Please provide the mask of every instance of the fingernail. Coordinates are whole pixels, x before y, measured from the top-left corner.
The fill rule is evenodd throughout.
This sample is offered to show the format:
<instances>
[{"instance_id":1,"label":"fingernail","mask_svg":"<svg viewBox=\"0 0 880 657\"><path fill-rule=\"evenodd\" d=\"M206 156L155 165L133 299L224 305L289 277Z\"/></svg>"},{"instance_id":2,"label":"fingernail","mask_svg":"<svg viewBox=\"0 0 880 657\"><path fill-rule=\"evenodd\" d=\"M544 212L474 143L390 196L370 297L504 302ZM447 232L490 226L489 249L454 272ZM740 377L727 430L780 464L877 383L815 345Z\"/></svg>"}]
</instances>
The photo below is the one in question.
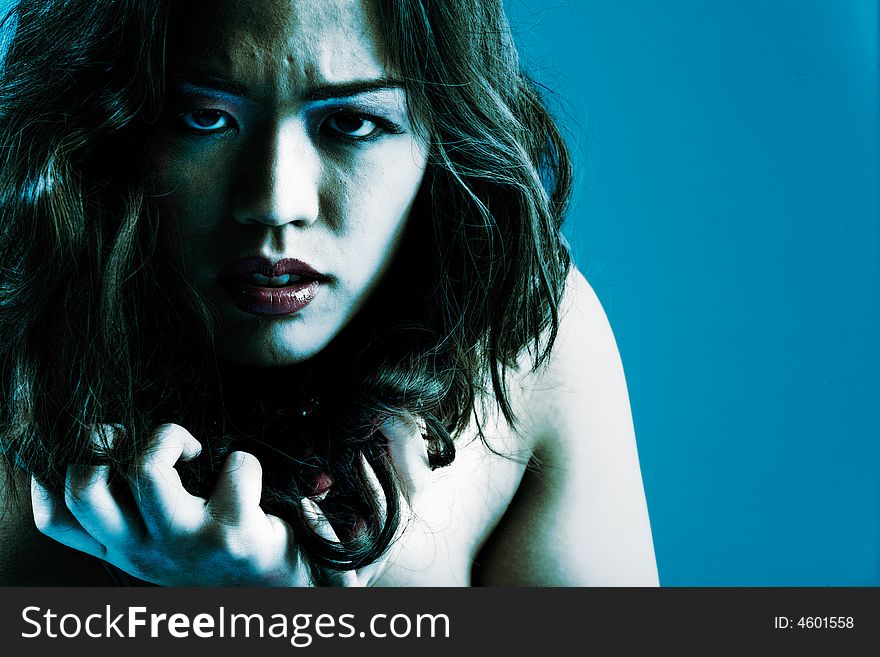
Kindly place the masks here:
<instances>
[{"instance_id":1,"label":"fingernail","mask_svg":"<svg viewBox=\"0 0 880 657\"><path fill-rule=\"evenodd\" d=\"M99 424L93 426L90 436L92 443L97 447L106 450L111 449L116 439L117 434L124 430L121 424Z\"/></svg>"},{"instance_id":2,"label":"fingernail","mask_svg":"<svg viewBox=\"0 0 880 657\"><path fill-rule=\"evenodd\" d=\"M307 497L303 497L301 501L302 506L307 520L314 521L318 517L320 512L318 507L316 503Z\"/></svg>"}]
</instances>

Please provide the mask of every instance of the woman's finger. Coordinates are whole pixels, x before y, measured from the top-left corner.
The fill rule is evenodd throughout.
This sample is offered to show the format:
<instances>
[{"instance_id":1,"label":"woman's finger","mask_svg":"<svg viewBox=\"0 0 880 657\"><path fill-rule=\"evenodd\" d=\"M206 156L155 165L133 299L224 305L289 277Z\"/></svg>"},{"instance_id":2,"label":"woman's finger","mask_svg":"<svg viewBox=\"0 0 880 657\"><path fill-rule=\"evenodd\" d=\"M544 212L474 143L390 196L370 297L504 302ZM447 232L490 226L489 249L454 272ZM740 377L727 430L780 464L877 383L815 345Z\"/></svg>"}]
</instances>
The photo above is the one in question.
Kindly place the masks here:
<instances>
[{"instance_id":1,"label":"woman's finger","mask_svg":"<svg viewBox=\"0 0 880 657\"><path fill-rule=\"evenodd\" d=\"M290 526L279 517L267 513L266 518L271 528L271 537L269 541L270 545L282 555L287 566L285 580L275 581L272 585L298 587L311 587L315 585L311 570L297 547L293 531Z\"/></svg>"},{"instance_id":2,"label":"woman's finger","mask_svg":"<svg viewBox=\"0 0 880 657\"><path fill-rule=\"evenodd\" d=\"M367 481L367 485L374 499L376 499L380 512L380 520L384 525L387 515L387 500L383 489L374 470L362 452L361 452L360 459L365 477Z\"/></svg>"},{"instance_id":3,"label":"woman's finger","mask_svg":"<svg viewBox=\"0 0 880 657\"><path fill-rule=\"evenodd\" d=\"M303 498L301 503L304 513L304 517L308 525L320 536L326 540L335 543L340 543L338 536L326 516L317 504L309 498ZM361 587L356 571L341 571L325 570L324 574L330 586L349 587Z\"/></svg>"},{"instance_id":4,"label":"woman's finger","mask_svg":"<svg viewBox=\"0 0 880 657\"><path fill-rule=\"evenodd\" d=\"M132 492L146 527L152 533L164 533L174 526L184 531L193 531L204 523L205 501L192 495L184 488L178 472L174 467L176 461L192 459L200 453L201 445L189 432L179 425L167 424L159 427L155 435L155 444L143 454L133 472Z\"/></svg>"},{"instance_id":5,"label":"woman's finger","mask_svg":"<svg viewBox=\"0 0 880 657\"><path fill-rule=\"evenodd\" d=\"M226 524L235 525L243 523L259 509L262 492L262 468L258 459L250 453L235 451L228 456L219 474L208 504L208 510L211 516Z\"/></svg>"},{"instance_id":6,"label":"woman's finger","mask_svg":"<svg viewBox=\"0 0 880 657\"><path fill-rule=\"evenodd\" d=\"M72 515L84 530L103 545L117 544L125 544L140 537L140 527L131 514L124 511L111 491L109 478L110 468L106 465L94 466L72 465L67 468L65 492L65 502Z\"/></svg>"},{"instance_id":7,"label":"woman's finger","mask_svg":"<svg viewBox=\"0 0 880 657\"><path fill-rule=\"evenodd\" d=\"M385 571L395 552L399 549L402 536L408 525L412 510L405 498L401 500L401 507L400 514L403 520L397 523L397 529L385 553L377 560L357 570L357 576L361 586L366 586L375 581ZM387 499L373 468L362 453L361 459L368 486L371 492L378 502L380 507L380 518L382 523L386 522L387 512Z\"/></svg>"},{"instance_id":8,"label":"woman's finger","mask_svg":"<svg viewBox=\"0 0 880 657\"><path fill-rule=\"evenodd\" d=\"M44 487L33 477L31 477L31 495L33 515L36 527L43 534L67 546L99 558L104 558L106 551L105 547L86 532L66 506Z\"/></svg>"},{"instance_id":9,"label":"woman's finger","mask_svg":"<svg viewBox=\"0 0 880 657\"><path fill-rule=\"evenodd\" d=\"M90 437L93 444L102 451L106 453L110 451L116 439L116 435L124 431L123 425L100 423L91 425Z\"/></svg>"},{"instance_id":10,"label":"woman's finger","mask_svg":"<svg viewBox=\"0 0 880 657\"><path fill-rule=\"evenodd\" d=\"M392 416L384 421L380 427L380 431L386 436L394 468L402 480L404 495L412 507L415 500L429 487L431 479L431 472L426 442L423 437L421 429L416 421L396 416Z\"/></svg>"}]
</instances>

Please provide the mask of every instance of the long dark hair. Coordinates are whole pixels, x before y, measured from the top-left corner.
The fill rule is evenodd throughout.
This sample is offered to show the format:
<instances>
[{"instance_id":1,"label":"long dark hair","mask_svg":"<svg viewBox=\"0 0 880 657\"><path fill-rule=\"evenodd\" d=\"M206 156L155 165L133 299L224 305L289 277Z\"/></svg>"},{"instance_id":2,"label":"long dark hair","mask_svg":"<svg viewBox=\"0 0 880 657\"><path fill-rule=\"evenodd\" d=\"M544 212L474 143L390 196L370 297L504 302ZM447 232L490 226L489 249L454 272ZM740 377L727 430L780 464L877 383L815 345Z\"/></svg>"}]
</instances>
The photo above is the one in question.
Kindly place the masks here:
<instances>
[{"instance_id":1,"label":"long dark hair","mask_svg":"<svg viewBox=\"0 0 880 657\"><path fill-rule=\"evenodd\" d=\"M145 189L142 157L163 107L165 43L176 2L132 0L22 0L11 11L6 24L15 28L0 81L0 448L6 459L58 490L68 463L109 462L123 479L147 445L158 422L180 422L206 446L201 458L183 468L189 488L209 492L212 472L232 448L256 453L265 469L263 506L295 527L302 548L317 566L346 570L374 561L387 549L399 525L398 482L378 427L386 416L421 417L433 468L454 460L456 436L473 420L480 432L481 403L489 398L512 427L517 421L507 387L507 372L529 354L533 370L547 361L558 329L558 309L571 259L559 229L571 187L570 159L563 139L533 83L522 73L500 0L377 0L392 67L403 76L413 117L431 131L429 162L400 255L383 285L402 287L374 297L325 351L304 364L262 373L286 384L275 400L236 385L241 368L218 361L211 346L214 324L211 309L181 274L179 242ZM306 529L297 501L322 486L333 482L321 506L338 529L342 544L328 543ZM378 509L362 470L361 453L369 460L387 494L388 514ZM89 436L99 422L124 426L111 445L101 445Z\"/></svg>"}]
</instances>

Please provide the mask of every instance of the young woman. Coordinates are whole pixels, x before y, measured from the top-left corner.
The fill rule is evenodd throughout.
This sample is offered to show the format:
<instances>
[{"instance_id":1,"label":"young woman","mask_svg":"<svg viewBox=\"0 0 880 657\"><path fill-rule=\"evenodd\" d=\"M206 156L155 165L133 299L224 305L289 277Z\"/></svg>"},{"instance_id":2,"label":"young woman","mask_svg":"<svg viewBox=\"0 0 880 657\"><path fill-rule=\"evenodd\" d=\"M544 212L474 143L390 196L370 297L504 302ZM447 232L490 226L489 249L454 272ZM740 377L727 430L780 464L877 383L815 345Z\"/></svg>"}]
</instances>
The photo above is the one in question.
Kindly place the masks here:
<instances>
[{"instance_id":1,"label":"young woman","mask_svg":"<svg viewBox=\"0 0 880 657\"><path fill-rule=\"evenodd\" d=\"M500 2L403 0L24 1L6 22L14 31L0 85L0 295L2 452L6 461L0 575L5 584L318 585L657 585L657 573L624 376L611 332L596 296L571 263L560 229L571 181L568 151L534 87L521 72Z\"/></svg>"}]
</instances>

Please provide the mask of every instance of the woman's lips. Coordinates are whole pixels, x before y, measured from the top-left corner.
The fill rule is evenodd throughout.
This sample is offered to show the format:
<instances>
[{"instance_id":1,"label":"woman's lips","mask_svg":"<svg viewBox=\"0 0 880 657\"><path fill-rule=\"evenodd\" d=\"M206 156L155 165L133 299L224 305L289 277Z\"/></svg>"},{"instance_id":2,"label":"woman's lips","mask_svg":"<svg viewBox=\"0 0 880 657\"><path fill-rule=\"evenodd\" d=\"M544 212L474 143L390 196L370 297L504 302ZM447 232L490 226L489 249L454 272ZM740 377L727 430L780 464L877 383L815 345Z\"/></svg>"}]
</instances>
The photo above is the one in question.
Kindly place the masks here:
<instances>
[{"instance_id":1,"label":"woman's lips","mask_svg":"<svg viewBox=\"0 0 880 657\"><path fill-rule=\"evenodd\" d=\"M301 310L315 298L320 289L321 281L310 279L303 279L284 287L259 287L244 281L232 279L223 281L222 285L230 295L234 304L241 310L254 315L265 316L281 316L293 314Z\"/></svg>"},{"instance_id":2,"label":"woman's lips","mask_svg":"<svg viewBox=\"0 0 880 657\"><path fill-rule=\"evenodd\" d=\"M304 262L293 259L283 259L274 264L262 257L250 257L235 262L222 269L220 283L230 296L234 304L242 311L259 316L286 316L300 311L314 299L328 278Z\"/></svg>"}]
</instances>

